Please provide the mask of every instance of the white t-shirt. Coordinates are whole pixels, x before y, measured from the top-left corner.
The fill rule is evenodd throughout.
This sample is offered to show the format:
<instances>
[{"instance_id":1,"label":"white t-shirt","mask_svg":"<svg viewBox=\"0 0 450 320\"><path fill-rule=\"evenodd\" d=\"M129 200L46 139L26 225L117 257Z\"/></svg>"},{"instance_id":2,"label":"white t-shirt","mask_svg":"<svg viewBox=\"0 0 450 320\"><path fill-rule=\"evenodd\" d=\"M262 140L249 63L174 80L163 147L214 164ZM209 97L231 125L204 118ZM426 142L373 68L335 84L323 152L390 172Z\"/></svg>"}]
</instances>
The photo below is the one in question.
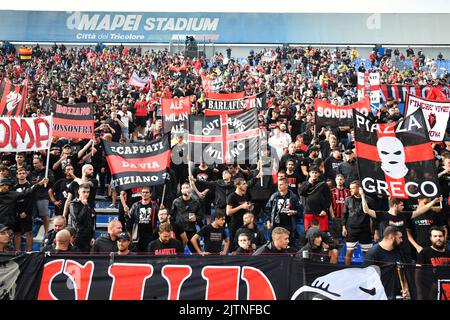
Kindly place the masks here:
<instances>
[{"instance_id":1,"label":"white t-shirt","mask_svg":"<svg viewBox=\"0 0 450 320\"><path fill-rule=\"evenodd\" d=\"M121 116L120 120L122 121L126 128L130 127L129 126L129 122L131 118L132 120L132 113L129 111L126 112L126 114L121 110L116 113Z\"/></svg>"}]
</instances>

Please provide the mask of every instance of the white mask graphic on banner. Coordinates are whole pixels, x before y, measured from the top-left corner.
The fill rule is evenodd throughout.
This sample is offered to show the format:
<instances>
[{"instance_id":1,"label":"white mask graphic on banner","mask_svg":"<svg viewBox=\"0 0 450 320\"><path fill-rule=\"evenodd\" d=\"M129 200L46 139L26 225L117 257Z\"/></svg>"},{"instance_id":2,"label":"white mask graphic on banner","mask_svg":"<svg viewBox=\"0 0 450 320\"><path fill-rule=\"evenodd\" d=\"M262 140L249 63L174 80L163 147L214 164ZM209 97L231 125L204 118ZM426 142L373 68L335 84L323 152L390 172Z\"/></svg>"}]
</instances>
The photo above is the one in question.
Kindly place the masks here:
<instances>
[{"instance_id":1,"label":"white mask graphic on banner","mask_svg":"<svg viewBox=\"0 0 450 320\"><path fill-rule=\"evenodd\" d=\"M377 146L378 154L382 162L381 167L385 174L392 178L397 179L403 178L407 174L408 170L405 164L406 157L405 156L404 147L402 143L398 138L394 137L382 137L377 141Z\"/></svg>"},{"instance_id":2,"label":"white mask graphic on banner","mask_svg":"<svg viewBox=\"0 0 450 320\"><path fill-rule=\"evenodd\" d=\"M320 300L388 300L380 276L381 272L378 266L373 265L365 268L349 268L329 273L314 280L310 286L305 285L300 288L292 295L291 300L301 300L305 299Z\"/></svg>"}]
</instances>

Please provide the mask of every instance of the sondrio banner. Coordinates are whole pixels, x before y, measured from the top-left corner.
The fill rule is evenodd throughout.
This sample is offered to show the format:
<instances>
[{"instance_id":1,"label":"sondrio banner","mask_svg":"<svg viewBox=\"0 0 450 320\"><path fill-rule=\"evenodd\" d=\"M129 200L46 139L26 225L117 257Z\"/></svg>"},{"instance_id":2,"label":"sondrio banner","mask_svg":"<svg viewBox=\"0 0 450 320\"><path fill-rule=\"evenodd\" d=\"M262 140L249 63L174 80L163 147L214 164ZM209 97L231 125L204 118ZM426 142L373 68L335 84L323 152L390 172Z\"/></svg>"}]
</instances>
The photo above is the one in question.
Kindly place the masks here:
<instances>
[{"instance_id":1,"label":"sondrio banner","mask_svg":"<svg viewBox=\"0 0 450 320\"><path fill-rule=\"evenodd\" d=\"M344 106L339 106L333 105L324 100L316 99L314 101L315 110L316 114L315 118L317 126L329 126L333 127L342 126L353 126L353 114L352 110L354 109L367 116L371 112L370 101L370 97L366 97L362 100L357 102L350 105Z\"/></svg>"},{"instance_id":2,"label":"sondrio banner","mask_svg":"<svg viewBox=\"0 0 450 320\"><path fill-rule=\"evenodd\" d=\"M51 134L52 118L48 116L44 117L22 118L0 117L0 152L19 152L36 151L46 149L48 149L51 142Z\"/></svg>"},{"instance_id":3,"label":"sondrio banner","mask_svg":"<svg viewBox=\"0 0 450 320\"><path fill-rule=\"evenodd\" d=\"M115 187L117 191L122 191L137 187L157 185L164 184L165 180L166 170L170 163L170 150L169 137L166 133L162 139L151 141L145 144L135 143L122 144L103 140L104 147L107 161L113 177L111 185Z\"/></svg>"},{"instance_id":4,"label":"sondrio banner","mask_svg":"<svg viewBox=\"0 0 450 320\"><path fill-rule=\"evenodd\" d=\"M88 103L70 104L64 104L48 98L47 97L44 101L42 110L44 113L53 112L53 136L69 138L91 139L94 135L94 110L93 105Z\"/></svg>"},{"instance_id":5,"label":"sondrio banner","mask_svg":"<svg viewBox=\"0 0 450 320\"><path fill-rule=\"evenodd\" d=\"M374 123L364 115L354 110L355 147L358 160L358 169L362 187L368 193L384 194L394 198L412 198L435 197L439 194L439 184L436 172L434 154L429 140L427 127L422 110L419 109L398 123L393 122L387 123Z\"/></svg>"},{"instance_id":6,"label":"sondrio banner","mask_svg":"<svg viewBox=\"0 0 450 320\"><path fill-rule=\"evenodd\" d=\"M191 104L190 97L185 97L181 98L177 98L173 99L162 98L161 101L162 112L163 122L163 132L168 133L170 132L175 133L185 133L187 130L188 122L188 118L191 113Z\"/></svg>"},{"instance_id":7,"label":"sondrio banner","mask_svg":"<svg viewBox=\"0 0 450 320\"><path fill-rule=\"evenodd\" d=\"M408 94L406 99L405 110L405 115L407 116L415 112L416 110L421 109L423 113L426 120L430 141L442 141L445 135L449 116L450 108L450 101L434 101L422 98L412 95Z\"/></svg>"}]
</instances>

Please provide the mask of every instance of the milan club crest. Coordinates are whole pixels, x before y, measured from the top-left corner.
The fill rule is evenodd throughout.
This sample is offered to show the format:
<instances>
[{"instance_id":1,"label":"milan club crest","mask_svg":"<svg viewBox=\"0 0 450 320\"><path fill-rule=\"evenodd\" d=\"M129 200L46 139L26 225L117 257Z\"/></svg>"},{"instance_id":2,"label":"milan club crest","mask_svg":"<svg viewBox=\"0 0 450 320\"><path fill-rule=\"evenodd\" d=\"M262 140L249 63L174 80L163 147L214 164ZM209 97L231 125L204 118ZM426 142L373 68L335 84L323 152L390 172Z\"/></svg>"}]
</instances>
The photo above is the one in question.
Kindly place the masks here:
<instances>
[{"instance_id":1,"label":"milan club crest","mask_svg":"<svg viewBox=\"0 0 450 320\"><path fill-rule=\"evenodd\" d=\"M17 107L19 103L22 99L22 95L20 93L13 91L12 91L7 95L6 102L6 107L8 112L9 112Z\"/></svg>"},{"instance_id":2,"label":"milan club crest","mask_svg":"<svg viewBox=\"0 0 450 320\"><path fill-rule=\"evenodd\" d=\"M436 119L436 115L434 113L430 113L428 118L429 126L430 124L430 129L432 129L435 125L437 121Z\"/></svg>"}]
</instances>

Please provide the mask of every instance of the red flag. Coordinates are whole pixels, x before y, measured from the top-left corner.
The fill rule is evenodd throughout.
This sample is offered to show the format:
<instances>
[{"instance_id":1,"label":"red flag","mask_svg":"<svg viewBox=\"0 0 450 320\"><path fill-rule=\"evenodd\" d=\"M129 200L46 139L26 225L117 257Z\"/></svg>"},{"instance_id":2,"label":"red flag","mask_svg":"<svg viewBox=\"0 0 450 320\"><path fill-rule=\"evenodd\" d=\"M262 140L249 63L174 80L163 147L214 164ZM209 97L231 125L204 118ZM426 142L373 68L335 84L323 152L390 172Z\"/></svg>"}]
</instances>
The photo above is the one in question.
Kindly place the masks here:
<instances>
[{"instance_id":1,"label":"red flag","mask_svg":"<svg viewBox=\"0 0 450 320\"><path fill-rule=\"evenodd\" d=\"M441 101L447 101L446 96L443 92L438 89L434 87L430 87L427 93L427 94L426 98L430 100Z\"/></svg>"},{"instance_id":2,"label":"red flag","mask_svg":"<svg viewBox=\"0 0 450 320\"><path fill-rule=\"evenodd\" d=\"M28 79L25 80L23 84L13 84L8 78L3 78L0 87L0 116L14 116L18 117L23 116L26 106L26 102L28 91Z\"/></svg>"}]
</instances>

